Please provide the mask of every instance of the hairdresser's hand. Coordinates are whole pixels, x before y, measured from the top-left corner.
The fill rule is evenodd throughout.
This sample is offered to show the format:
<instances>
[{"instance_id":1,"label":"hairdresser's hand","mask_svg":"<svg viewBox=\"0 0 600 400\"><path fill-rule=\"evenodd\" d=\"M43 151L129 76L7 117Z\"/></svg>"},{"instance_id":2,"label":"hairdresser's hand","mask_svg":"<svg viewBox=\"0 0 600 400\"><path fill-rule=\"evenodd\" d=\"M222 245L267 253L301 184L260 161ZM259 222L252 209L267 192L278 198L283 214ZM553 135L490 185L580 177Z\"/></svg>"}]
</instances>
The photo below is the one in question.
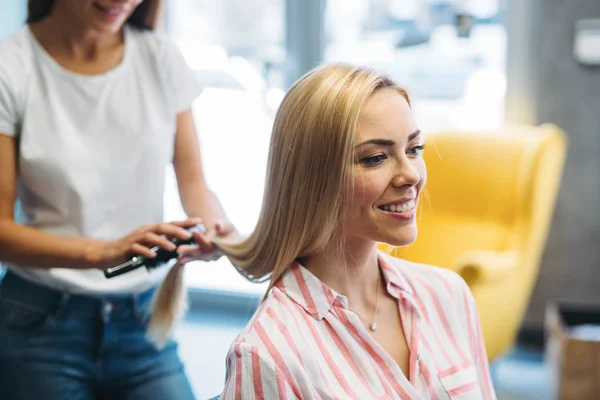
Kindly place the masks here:
<instances>
[{"instance_id":1,"label":"hairdresser's hand","mask_svg":"<svg viewBox=\"0 0 600 400\"><path fill-rule=\"evenodd\" d=\"M113 241L102 241L89 251L89 256L95 268L104 269L114 266L126 261L133 256L138 255L154 258L157 254L150 249L155 246L159 246L170 251L176 250L176 247L169 240L173 238L179 238L185 240L189 239L192 235L186 229L201 223L201 219L197 218L193 218L183 221L178 221L167 223L148 224L141 227L123 238Z\"/></svg>"},{"instance_id":2,"label":"hairdresser's hand","mask_svg":"<svg viewBox=\"0 0 600 400\"><path fill-rule=\"evenodd\" d=\"M184 264L192 261L213 261L222 257L223 253L211 242L209 238L214 237L225 237L235 232L234 226L228 221L221 221L216 224L213 229L209 230L206 234L201 234L198 232L193 232L194 239L196 244L192 245L181 245L177 250L180 256L179 258L179 262Z\"/></svg>"}]
</instances>

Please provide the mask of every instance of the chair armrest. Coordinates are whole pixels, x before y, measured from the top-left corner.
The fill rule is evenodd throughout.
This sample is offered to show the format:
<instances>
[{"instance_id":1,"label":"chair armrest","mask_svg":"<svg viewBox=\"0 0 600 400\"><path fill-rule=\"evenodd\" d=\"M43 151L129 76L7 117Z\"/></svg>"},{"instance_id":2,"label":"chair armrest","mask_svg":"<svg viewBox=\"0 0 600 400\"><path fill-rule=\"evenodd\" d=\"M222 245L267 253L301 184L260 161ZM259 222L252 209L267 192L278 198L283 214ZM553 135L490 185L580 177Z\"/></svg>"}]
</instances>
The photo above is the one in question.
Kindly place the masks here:
<instances>
[{"instance_id":1,"label":"chair armrest","mask_svg":"<svg viewBox=\"0 0 600 400\"><path fill-rule=\"evenodd\" d=\"M469 286L475 282L497 282L503 280L511 274L516 273L518 261L518 257L517 252L513 251L502 252L488 251L475 251L462 254L455 262L452 269L464 278Z\"/></svg>"}]
</instances>

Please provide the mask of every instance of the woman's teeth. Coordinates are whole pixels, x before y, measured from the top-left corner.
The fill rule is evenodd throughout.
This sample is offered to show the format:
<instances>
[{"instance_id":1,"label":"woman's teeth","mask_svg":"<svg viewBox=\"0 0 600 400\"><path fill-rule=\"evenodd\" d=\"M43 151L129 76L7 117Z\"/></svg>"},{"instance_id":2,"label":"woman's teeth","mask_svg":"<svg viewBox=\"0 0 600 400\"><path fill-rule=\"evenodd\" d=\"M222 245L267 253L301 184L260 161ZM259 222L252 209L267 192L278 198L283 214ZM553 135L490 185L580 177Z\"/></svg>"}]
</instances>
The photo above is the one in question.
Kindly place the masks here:
<instances>
[{"instance_id":1,"label":"woman's teeth","mask_svg":"<svg viewBox=\"0 0 600 400\"><path fill-rule=\"evenodd\" d=\"M395 212L402 213L407 212L415 208L415 204L414 199L410 201L402 204L394 205L385 205L378 207L381 209L385 211Z\"/></svg>"},{"instance_id":2,"label":"woman's teeth","mask_svg":"<svg viewBox=\"0 0 600 400\"><path fill-rule=\"evenodd\" d=\"M117 15L122 13L124 11L120 8L113 8L107 7L103 5L96 3L95 5L100 9L105 12L113 15Z\"/></svg>"}]
</instances>

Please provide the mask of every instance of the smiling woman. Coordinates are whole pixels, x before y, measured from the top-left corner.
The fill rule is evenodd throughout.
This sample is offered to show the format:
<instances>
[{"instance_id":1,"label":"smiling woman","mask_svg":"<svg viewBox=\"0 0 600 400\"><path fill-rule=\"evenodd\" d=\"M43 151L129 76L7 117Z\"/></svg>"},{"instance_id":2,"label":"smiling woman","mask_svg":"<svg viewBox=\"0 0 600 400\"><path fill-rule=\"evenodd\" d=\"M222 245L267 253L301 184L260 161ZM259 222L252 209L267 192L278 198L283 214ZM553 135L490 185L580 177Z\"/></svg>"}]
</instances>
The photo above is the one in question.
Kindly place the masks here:
<instances>
[{"instance_id":1,"label":"smiling woman","mask_svg":"<svg viewBox=\"0 0 600 400\"><path fill-rule=\"evenodd\" d=\"M421 153L423 146L406 92L393 81L371 69L337 64L320 66L300 79L287 93L278 111L272 134L263 208L256 229L245 241L214 240L243 274L253 280L270 277L270 288L256 314L231 346L227 362L227 381L222 399L403 399L494 399L477 313L470 290L457 274L434 267L406 262L377 251L378 241L403 246L412 243L417 236L416 206L426 180L426 169Z\"/></svg>"}]
</instances>

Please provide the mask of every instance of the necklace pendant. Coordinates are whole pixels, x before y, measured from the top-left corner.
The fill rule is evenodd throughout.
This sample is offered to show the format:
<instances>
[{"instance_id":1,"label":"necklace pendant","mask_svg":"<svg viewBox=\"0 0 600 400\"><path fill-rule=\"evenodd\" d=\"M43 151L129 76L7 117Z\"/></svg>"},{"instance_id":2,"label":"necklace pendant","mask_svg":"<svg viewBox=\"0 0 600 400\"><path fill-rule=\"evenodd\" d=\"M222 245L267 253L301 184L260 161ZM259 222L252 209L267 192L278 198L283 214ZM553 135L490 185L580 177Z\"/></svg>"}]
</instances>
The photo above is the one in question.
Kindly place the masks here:
<instances>
[{"instance_id":1,"label":"necklace pendant","mask_svg":"<svg viewBox=\"0 0 600 400\"><path fill-rule=\"evenodd\" d=\"M378 325L376 322L374 322L370 324L369 329L373 332L377 331Z\"/></svg>"}]
</instances>

